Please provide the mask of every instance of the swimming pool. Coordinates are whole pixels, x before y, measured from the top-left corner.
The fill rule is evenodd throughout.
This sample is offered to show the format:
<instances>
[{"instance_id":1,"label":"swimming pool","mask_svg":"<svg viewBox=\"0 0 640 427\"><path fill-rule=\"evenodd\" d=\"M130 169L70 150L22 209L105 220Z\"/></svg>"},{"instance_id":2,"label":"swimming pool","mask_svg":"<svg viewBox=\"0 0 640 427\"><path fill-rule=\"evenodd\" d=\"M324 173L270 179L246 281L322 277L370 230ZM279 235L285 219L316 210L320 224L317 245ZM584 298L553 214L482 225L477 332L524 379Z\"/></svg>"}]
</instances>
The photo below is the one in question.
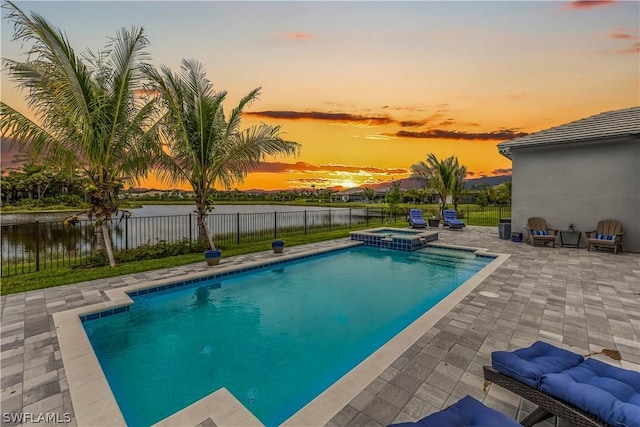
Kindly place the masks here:
<instances>
[{"instance_id":1,"label":"swimming pool","mask_svg":"<svg viewBox=\"0 0 640 427\"><path fill-rule=\"evenodd\" d=\"M160 420L221 387L226 387L266 425L275 425L282 422L493 259L459 251L427 250L405 252L358 247L216 280L134 297L134 303L128 312L85 322L84 326L126 420L129 425L148 425ZM422 262L428 258L440 258L447 262Z\"/></svg>"}]
</instances>

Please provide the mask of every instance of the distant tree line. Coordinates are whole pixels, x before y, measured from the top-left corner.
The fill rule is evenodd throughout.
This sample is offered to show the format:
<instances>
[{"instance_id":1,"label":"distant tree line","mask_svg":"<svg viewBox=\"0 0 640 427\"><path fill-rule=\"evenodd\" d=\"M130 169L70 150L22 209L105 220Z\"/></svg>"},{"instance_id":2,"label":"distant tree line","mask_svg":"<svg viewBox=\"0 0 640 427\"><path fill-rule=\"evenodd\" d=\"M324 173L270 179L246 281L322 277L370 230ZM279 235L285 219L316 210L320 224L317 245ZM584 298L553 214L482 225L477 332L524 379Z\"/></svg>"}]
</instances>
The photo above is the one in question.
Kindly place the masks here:
<instances>
[{"instance_id":1,"label":"distant tree line","mask_svg":"<svg viewBox=\"0 0 640 427\"><path fill-rule=\"evenodd\" d=\"M63 206L68 207L82 207L86 199L82 178L77 172L67 171L54 165L38 165L26 162L22 167L9 170L0 181L0 199L2 206L39 207Z\"/></svg>"}]
</instances>

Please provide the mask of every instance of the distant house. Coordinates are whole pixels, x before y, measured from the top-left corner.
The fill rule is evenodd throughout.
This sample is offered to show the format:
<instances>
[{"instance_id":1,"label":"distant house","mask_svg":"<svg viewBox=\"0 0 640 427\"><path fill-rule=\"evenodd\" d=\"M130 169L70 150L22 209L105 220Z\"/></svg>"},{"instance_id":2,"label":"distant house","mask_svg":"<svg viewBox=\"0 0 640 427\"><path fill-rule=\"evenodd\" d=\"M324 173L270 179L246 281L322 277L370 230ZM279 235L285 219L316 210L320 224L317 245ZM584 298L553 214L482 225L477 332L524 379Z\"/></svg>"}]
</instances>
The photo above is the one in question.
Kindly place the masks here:
<instances>
[{"instance_id":1,"label":"distant house","mask_svg":"<svg viewBox=\"0 0 640 427\"><path fill-rule=\"evenodd\" d=\"M640 252L640 106L603 113L498 144L499 152L512 160L512 231L523 231L528 217L539 216L545 218L551 228L566 230L571 223L582 232L595 230L597 222L604 219L615 219L623 223L624 234L622 242L624 251ZM582 234L582 246L587 241Z\"/></svg>"}]
</instances>

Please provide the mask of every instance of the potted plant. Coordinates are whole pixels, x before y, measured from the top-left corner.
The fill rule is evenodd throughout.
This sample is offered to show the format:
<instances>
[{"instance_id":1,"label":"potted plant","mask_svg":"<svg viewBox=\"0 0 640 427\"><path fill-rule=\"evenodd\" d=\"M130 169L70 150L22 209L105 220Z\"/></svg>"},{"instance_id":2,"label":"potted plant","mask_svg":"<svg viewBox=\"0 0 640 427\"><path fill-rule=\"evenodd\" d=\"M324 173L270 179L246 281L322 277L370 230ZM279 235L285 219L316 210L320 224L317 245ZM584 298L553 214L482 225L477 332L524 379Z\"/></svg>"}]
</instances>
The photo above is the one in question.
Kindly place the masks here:
<instances>
[{"instance_id":1,"label":"potted plant","mask_svg":"<svg viewBox=\"0 0 640 427\"><path fill-rule=\"evenodd\" d=\"M221 250L217 249L213 248L215 249L210 249L205 251L204 256L205 254L205 260L209 266L211 266L218 265L220 261L221 255Z\"/></svg>"},{"instance_id":2,"label":"potted plant","mask_svg":"<svg viewBox=\"0 0 640 427\"><path fill-rule=\"evenodd\" d=\"M431 212L431 217L432 218L428 219L429 227L439 227L440 223L440 220L436 214L436 211L432 209Z\"/></svg>"},{"instance_id":3,"label":"potted plant","mask_svg":"<svg viewBox=\"0 0 640 427\"><path fill-rule=\"evenodd\" d=\"M285 244L283 240L275 240L273 241L272 242L272 248L274 252L275 253L282 253L284 248Z\"/></svg>"}]
</instances>

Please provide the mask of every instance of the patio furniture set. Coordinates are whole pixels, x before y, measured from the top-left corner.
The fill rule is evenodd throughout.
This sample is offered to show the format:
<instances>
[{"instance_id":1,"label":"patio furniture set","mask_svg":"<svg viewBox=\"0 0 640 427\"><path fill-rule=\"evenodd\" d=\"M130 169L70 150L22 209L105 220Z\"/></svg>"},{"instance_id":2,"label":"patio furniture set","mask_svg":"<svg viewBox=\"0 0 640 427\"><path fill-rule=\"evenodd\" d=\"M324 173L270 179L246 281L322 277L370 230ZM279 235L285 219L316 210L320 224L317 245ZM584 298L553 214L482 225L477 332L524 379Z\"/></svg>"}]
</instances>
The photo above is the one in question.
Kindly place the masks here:
<instances>
[{"instance_id":1,"label":"patio furniture set","mask_svg":"<svg viewBox=\"0 0 640 427\"><path fill-rule=\"evenodd\" d=\"M616 360L621 360L618 351L605 349L599 352L583 356L541 341L536 341L529 347L511 351L494 351L491 356L491 366L484 366L485 389L494 384L506 389L537 405L536 409L521 421L517 422L504 414L485 405L468 395L444 410L432 414L414 423L402 423L393 425L402 427L415 426L433 427L448 426L531 426L555 416L577 426L640 426L640 372L622 368L590 357L596 354L604 354Z\"/></svg>"},{"instance_id":2,"label":"patio furniture set","mask_svg":"<svg viewBox=\"0 0 640 427\"><path fill-rule=\"evenodd\" d=\"M559 236L561 246L579 247L582 233L574 230L559 230L548 227L545 219L538 217L532 217L527 220L526 228L528 235L527 240L532 246L537 243L545 245L550 243L554 248L556 240ZM596 230L584 232L587 239L587 248L589 251L593 247L600 249L613 249L614 254L622 250L622 223L616 220L608 219L597 222Z\"/></svg>"},{"instance_id":3,"label":"patio furniture set","mask_svg":"<svg viewBox=\"0 0 640 427\"><path fill-rule=\"evenodd\" d=\"M447 227L451 230L461 230L466 225L463 221L457 218L456 210L442 210L441 214L443 227ZM427 222L423 217L422 209L411 209L409 213L408 221L412 229L413 228L427 228ZM431 227L436 228L440 226L440 219L434 218L428 219L428 226Z\"/></svg>"}]
</instances>

